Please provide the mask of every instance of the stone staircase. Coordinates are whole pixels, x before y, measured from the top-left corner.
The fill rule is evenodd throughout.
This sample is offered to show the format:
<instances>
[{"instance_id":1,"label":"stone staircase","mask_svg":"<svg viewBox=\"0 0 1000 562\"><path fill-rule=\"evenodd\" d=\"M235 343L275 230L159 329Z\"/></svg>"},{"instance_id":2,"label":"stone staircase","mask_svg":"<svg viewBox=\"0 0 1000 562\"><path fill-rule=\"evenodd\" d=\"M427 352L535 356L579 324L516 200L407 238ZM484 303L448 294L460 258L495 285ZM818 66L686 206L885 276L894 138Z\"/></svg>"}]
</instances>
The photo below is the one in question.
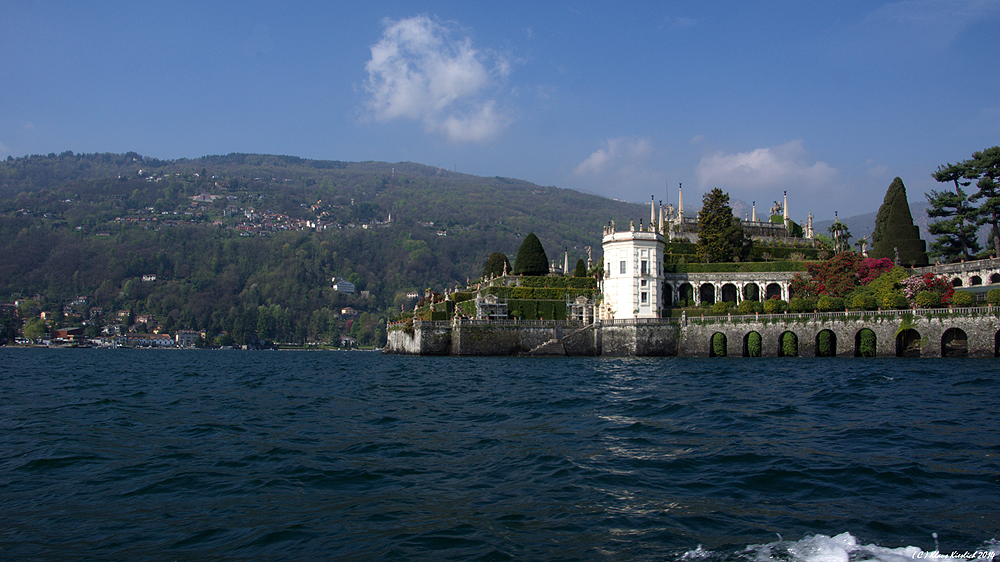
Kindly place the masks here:
<instances>
[{"instance_id":1,"label":"stone staircase","mask_svg":"<svg viewBox=\"0 0 1000 562\"><path fill-rule=\"evenodd\" d=\"M592 324L575 330L569 334L563 335L557 333L557 337L542 343L531 350L525 355L532 356L567 356L565 344L566 341L583 332L594 329Z\"/></svg>"}]
</instances>

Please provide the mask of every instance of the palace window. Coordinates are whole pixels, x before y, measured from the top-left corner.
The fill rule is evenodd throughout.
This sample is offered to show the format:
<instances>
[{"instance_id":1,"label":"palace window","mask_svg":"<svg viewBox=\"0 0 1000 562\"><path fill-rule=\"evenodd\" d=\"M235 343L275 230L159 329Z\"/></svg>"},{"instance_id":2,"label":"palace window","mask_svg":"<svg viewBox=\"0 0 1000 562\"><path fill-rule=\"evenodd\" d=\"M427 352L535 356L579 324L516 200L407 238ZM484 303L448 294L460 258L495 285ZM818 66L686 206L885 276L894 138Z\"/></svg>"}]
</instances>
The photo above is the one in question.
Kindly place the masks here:
<instances>
[{"instance_id":1,"label":"palace window","mask_svg":"<svg viewBox=\"0 0 1000 562\"><path fill-rule=\"evenodd\" d=\"M622 275L626 274L626 262L627 261L624 260L620 261L620 272Z\"/></svg>"},{"instance_id":2,"label":"palace window","mask_svg":"<svg viewBox=\"0 0 1000 562\"><path fill-rule=\"evenodd\" d=\"M642 275L646 275L649 273L648 266L648 261L646 260L641 260L640 263L640 271Z\"/></svg>"},{"instance_id":3,"label":"palace window","mask_svg":"<svg viewBox=\"0 0 1000 562\"><path fill-rule=\"evenodd\" d=\"M648 292L644 291L640 293L640 301L643 305L648 303Z\"/></svg>"}]
</instances>

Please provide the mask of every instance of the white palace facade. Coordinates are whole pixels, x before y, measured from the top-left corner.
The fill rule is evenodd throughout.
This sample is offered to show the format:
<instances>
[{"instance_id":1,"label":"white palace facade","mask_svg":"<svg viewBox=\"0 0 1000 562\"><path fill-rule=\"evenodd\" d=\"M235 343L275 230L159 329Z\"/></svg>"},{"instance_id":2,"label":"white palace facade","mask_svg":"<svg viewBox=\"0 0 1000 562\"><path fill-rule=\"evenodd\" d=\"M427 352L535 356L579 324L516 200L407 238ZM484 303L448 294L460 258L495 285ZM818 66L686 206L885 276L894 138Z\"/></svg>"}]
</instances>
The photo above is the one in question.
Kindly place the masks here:
<instances>
[{"instance_id":1,"label":"white palace facade","mask_svg":"<svg viewBox=\"0 0 1000 562\"><path fill-rule=\"evenodd\" d=\"M649 224L644 226L641 219L637 228L633 220L627 230L617 231L613 221L603 229L602 244L605 271L600 287L603 297L598 314L601 320L639 319L660 318L664 308L674 306L685 300L698 304L725 300L736 304L747 299L758 301L776 296L787 301L789 297L789 286L794 273L783 272L759 273L664 273L664 254L668 239L697 241L697 220L684 216L681 194L678 209L660 206L658 217L655 203L651 203ZM757 221L755 208L753 219L742 223L748 236L758 239L791 238L791 222L788 216L786 193L783 206L776 203L771 212L783 213L782 222ZM811 213L803 233L805 238L813 238Z\"/></svg>"}]
</instances>

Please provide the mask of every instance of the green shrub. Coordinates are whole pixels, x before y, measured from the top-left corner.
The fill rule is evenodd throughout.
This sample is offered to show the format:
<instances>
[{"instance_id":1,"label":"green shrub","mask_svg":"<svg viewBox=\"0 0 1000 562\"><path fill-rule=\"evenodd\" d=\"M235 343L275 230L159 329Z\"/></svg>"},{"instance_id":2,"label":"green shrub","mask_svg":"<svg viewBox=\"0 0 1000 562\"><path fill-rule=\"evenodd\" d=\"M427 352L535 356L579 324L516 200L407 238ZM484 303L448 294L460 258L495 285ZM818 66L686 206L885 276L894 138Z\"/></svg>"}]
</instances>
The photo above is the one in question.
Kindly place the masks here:
<instances>
[{"instance_id":1,"label":"green shrub","mask_svg":"<svg viewBox=\"0 0 1000 562\"><path fill-rule=\"evenodd\" d=\"M816 353L818 357L830 357L834 355L833 342L833 333L829 330L822 330L817 337L817 349Z\"/></svg>"},{"instance_id":2,"label":"green shrub","mask_svg":"<svg viewBox=\"0 0 1000 562\"><path fill-rule=\"evenodd\" d=\"M716 314L725 314L728 310L728 303L723 301L715 302L711 307L711 311Z\"/></svg>"},{"instance_id":3,"label":"green shrub","mask_svg":"<svg viewBox=\"0 0 1000 562\"><path fill-rule=\"evenodd\" d=\"M768 299L763 304L763 312L770 314L780 313L786 310L787 304L784 300L778 299Z\"/></svg>"},{"instance_id":4,"label":"green shrub","mask_svg":"<svg viewBox=\"0 0 1000 562\"><path fill-rule=\"evenodd\" d=\"M471 300L476 297L474 292L457 292L453 294L453 299L455 303L459 303Z\"/></svg>"},{"instance_id":5,"label":"green shrub","mask_svg":"<svg viewBox=\"0 0 1000 562\"><path fill-rule=\"evenodd\" d=\"M798 347L796 334L792 332L786 332L782 334L780 342L781 344L782 355L788 357L794 357L798 355Z\"/></svg>"},{"instance_id":6,"label":"green shrub","mask_svg":"<svg viewBox=\"0 0 1000 562\"><path fill-rule=\"evenodd\" d=\"M795 297L789 300L788 307L789 312L801 313L806 312L813 312L816 308L816 301L812 299Z\"/></svg>"},{"instance_id":7,"label":"green shrub","mask_svg":"<svg viewBox=\"0 0 1000 562\"><path fill-rule=\"evenodd\" d=\"M713 355L717 357L727 357L727 343L725 334L718 332L713 334L711 341Z\"/></svg>"},{"instance_id":8,"label":"green shrub","mask_svg":"<svg viewBox=\"0 0 1000 562\"><path fill-rule=\"evenodd\" d=\"M875 310L877 307L876 299L873 295L863 294L861 295L857 295L851 299L851 308L865 310Z\"/></svg>"},{"instance_id":9,"label":"green shrub","mask_svg":"<svg viewBox=\"0 0 1000 562\"><path fill-rule=\"evenodd\" d=\"M941 296L939 293L930 291L922 291L917 293L915 300L915 303L918 308L929 308L941 306Z\"/></svg>"},{"instance_id":10,"label":"green shrub","mask_svg":"<svg viewBox=\"0 0 1000 562\"><path fill-rule=\"evenodd\" d=\"M1000 288L990 289L987 293L987 300L988 304L993 305L1000 305Z\"/></svg>"},{"instance_id":11,"label":"green shrub","mask_svg":"<svg viewBox=\"0 0 1000 562\"><path fill-rule=\"evenodd\" d=\"M841 311L845 310L845 304L844 299L839 297L824 296L819 298L817 305L819 311L824 312L828 312Z\"/></svg>"},{"instance_id":12,"label":"green shrub","mask_svg":"<svg viewBox=\"0 0 1000 562\"><path fill-rule=\"evenodd\" d=\"M974 306L975 298L971 292L965 291L956 291L951 299L951 304L955 306L964 307Z\"/></svg>"},{"instance_id":13,"label":"green shrub","mask_svg":"<svg viewBox=\"0 0 1000 562\"><path fill-rule=\"evenodd\" d=\"M738 310L739 314L747 315L752 314L759 311L758 309L762 304L755 301L748 300L744 300L738 305Z\"/></svg>"},{"instance_id":14,"label":"green shrub","mask_svg":"<svg viewBox=\"0 0 1000 562\"><path fill-rule=\"evenodd\" d=\"M865 328L860 331L858 338L858 355L862 357L876 357L876 334L871 329Z\"/></svg>"},{"instance_id":15,"label":"green shrub","mask_svg":"<svg viewBox=\"0 0 1000 562\"><path fill-rule=\"evenodd\" d=\"M748 334L747 339L747 353L749 357L762 357L762 338L760 334L754 331Z\"/></svg>"},{"instance_id":16,"label":"green shrub","mask_svg":"<svg viewBox=\"0 0 1000 562\"><path fill-rule=\"evenodd\" d=\"M882 308L889 309L904 309L909 308L909 304L905 296L904 296L901 291L892 293L885 296L882 304Z\"/></svg>"}]
</instances>

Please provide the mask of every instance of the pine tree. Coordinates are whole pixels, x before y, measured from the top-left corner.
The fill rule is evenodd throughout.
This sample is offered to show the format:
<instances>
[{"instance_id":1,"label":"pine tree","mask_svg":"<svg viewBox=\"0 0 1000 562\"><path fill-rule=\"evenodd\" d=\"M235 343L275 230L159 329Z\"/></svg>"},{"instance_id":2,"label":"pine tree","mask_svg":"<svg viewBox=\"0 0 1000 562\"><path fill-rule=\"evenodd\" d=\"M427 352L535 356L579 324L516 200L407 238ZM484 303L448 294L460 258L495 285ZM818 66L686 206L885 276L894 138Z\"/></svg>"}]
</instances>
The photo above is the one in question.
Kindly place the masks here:
<instances>
[{"instance_id":1,"label":"pine tree","mask_svg":"<svg viewBox=\"0 0 1000 562\"><path fill-rule=\"evenodd\" d=\"M969 198L962 188L970 186L971 182L968 178L972 170L966 163L950 164L940 166L932 175L938 182L952 182L956 188L954 193L944 191L940 192L933 190L926 195L930 206L927 211L929 217L941 219L930 225L929 232L937 238L931 243L932 255L948 262L961 258L968 259L971 253L979 251L978 235L976 223L978 210L969 204Z\"/></svg>"},{"instance_id":2,"label":"pine tree","mask_svg":"<svg viewBox=\"0 0 1000 562\"><path fill-rule=\"evenodd\" d=\"M970 196L970 200L974 201L983 200L978 209L979 219L976 224L991 226L990 237L993 243L993 251L995 256L1000 256L1000 146L973 153L973 158L965 163L972 168L972 173L966 175L970 178L978 178L977 184L978 192Z\"/></svg>"},{"instance_id":3,"label":"pine tree","mask_svg":"<svg viewBox=\"0 0 1000 562\"><path fill-rule=\"evenodd\" d=\"M899 263L905 266L927 266L926 242L920 238L919 229L913 222L908 203L904 184L898 176L890 185L877 215L874 230L872 235L874 246L871 257L876 258L888 257L895 260L898 251Z\"/></svg>"},{"instance_id":4,"label":"pine tree","mask_svg":"<svg viewBox=\"0 0 1000 562\"><path fill-rule=\"evenodd\" d=\"M538 238L534 233L529 233L525 238L520 247L516 256L512 273L515 275L538 276L543 276L549 273L548 259Z\"/></svg>"},{"instance_id":5,"label":"pine tree","mask_svg":"<svg viewBox=\"0 0 1000 562\"><path fill-rule=\"evenodd\" d=\"M500 276L506 273L510 274L512 269L506 255L499 252L495 252L490 254L486 262L482 275L482 279L487 279Z\"/></svg>"},{"instance_id":6,"label":"pine tree","mask_svg":"<svg viewBox=\"0 0 1000 562\"><path fill-rule=\"evenodd\" d=\"M977 209L968 204L968 198L961 187L956 187L956 192L931 190L926 196L930 205L927 210L928 217L940 219L929 225L929 232L936 237L931 243L931 255L946 263L967 258L981 249L978 240L978 227L975 222Z\"/></svg>"},{"instance_id":7,"label":"pine tree","mask_svg":"<svg viewBox=\"0 0 1000 562\"><path fill-rule=\"evenodd\" d=\"M723 193L718 187L703 196L703 205L698 217L699 236L697 245L698 253L707 263L720 262L743 261L749 256L752 247L752 240L746 237L739 220L734 217L729 202L729 195Z\"/></svg>"}]
</instances>

